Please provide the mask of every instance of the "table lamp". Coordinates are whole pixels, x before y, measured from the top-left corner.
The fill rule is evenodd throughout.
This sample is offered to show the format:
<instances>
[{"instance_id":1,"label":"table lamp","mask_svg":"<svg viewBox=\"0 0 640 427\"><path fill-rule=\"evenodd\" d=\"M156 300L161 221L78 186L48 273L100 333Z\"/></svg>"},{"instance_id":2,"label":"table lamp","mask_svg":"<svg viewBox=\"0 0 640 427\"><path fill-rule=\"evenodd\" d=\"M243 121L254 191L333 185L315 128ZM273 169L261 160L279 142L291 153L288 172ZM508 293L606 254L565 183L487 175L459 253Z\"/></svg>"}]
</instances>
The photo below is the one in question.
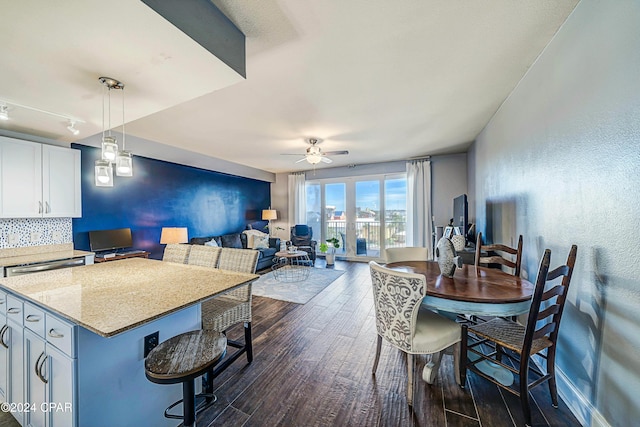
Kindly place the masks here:
<instances>
[{"instance_id":1,"label":"table lamp","mask_svg":"<svg viewBox=\"0 0 640 427\"><path fill-rule=\"evenodd\" d=\"M270 208L266 210L262 210L262 220L268 220L269 222L269 226L268 224L269 230L269 234L271 234L271 229L272 231L271 225L271 221L277 219L277 211Z\"/></svg>"},{"instance_id":2,"label":"table lamp","mask_svg":"<svg viewBox=\"0 0 640 427\"><path fill-rule=\"evenodd\" d=\"M182 243L188 243L188 231L186 227L163 227L161 233L160 242L161 244Z\"/></svg>"}]
</instances>

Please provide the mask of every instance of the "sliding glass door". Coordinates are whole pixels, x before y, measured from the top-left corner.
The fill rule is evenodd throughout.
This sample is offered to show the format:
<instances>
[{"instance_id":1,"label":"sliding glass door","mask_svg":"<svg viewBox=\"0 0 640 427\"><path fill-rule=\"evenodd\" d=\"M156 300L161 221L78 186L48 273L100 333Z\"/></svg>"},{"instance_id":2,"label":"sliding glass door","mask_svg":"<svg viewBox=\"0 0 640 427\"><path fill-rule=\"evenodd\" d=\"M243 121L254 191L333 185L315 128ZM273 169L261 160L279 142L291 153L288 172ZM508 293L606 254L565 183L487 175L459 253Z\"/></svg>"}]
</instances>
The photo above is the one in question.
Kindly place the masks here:
<instances>
[{"instance_id":1,"label":"sliding glass door","mask_svg":"<svg viewBox=\"0 0 640 427\"><path fill-rule=\"evenodd\" d=\"M307 181L307 222L314 230L314 237L319 243L335 236L341 247L335 252L339 257L350 259L375 259L384 257L384 249L388 247L405 246L404 236L406 220L406 175L399 174Z\"/></svg>"}]
</instances>

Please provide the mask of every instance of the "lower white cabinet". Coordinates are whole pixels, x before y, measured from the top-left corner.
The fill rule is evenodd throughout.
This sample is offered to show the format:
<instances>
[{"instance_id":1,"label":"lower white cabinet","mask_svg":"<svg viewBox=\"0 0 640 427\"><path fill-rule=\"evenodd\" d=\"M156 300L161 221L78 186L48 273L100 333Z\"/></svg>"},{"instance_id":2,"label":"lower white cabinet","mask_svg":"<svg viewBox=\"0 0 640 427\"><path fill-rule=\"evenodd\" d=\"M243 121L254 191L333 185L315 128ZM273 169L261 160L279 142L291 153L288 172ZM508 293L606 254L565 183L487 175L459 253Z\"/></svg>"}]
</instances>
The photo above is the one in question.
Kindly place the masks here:
<instances>
[{"instance_id":1,"label":"lower white cabinet","mask_svg":"<svg viewBox=\"0 0 640 427\"><path fill-rule=\"evenodd\" d=\"M8 337L6 315L2 314L0 317L0 398L3 402L7 402L7 392L9 369L8 365L9 361L9 354Z\"/></svg>"},{"instance_id":2,"label":"lower white cabinet","mask_svg":"<svg viewBox=\"0 0 640 427\"><path fill-rule=\"evenodd\" d=\"M24 401L24 367L23 360L24 356L23 335L23 302L12 296L7 296L7 329L6 333L8 345L8 371L7 402L13 405L22 405ZM21 425L25 425L24 422L23 412L17 411L10 411Z\"/></svg>"},{"instance_id":3,"label":"lower white cabinet","mask_svg":"<svg viewBox=\"0 0 640 427\"><path fill-rule=\"evenodd\" d=\"M73 397L75 360L66 355L32 331L25 329L24 333L25 381L25 400L30 406L25 412L24 425L36 427L74 426Z\"/></svg>"}]
</instances>

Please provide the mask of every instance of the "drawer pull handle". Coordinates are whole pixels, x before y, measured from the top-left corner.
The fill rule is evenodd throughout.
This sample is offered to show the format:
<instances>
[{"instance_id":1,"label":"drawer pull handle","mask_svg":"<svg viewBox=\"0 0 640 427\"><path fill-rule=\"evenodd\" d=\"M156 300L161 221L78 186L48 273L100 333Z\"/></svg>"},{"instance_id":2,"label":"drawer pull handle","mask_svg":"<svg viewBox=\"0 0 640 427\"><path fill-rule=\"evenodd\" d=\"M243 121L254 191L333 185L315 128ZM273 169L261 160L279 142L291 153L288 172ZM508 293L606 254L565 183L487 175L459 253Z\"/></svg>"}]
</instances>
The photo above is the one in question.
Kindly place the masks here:
<instances>
[{"instance_id":1,"label":"drawer pull handle","mask_svg":"<svg viewBox=\"0 0 640 427\"><path fill-rule=\"evenodd\" d=\"M12 307L7 309L7 313L12 314L19 314L20 312L20 308L14 307Z\"/></svg>"},{"instance_id":2,"label":"drawer pull handle","mask_svg":"<svg viewBox=\"0 0 640 427\"><path fill-rule=\"evenodd\" d=\"M56 331L53 328L49 330L48 335L53 338L63 338L64 336L64 334L62 334Z\"/></svg>"},{"instance_id":3,"label":"drawer pull handle","mask_svg":"<svg viewBox=\"0 0 640 427\"><path fill-rule=\"evenodd\" d=\"M9 325L3 325L3 326L0 330L0 343L4 348L8 349L9 347L7 343L5 343L4 337L9 327L7 326Z\"/></svg>"},{"instance_id":4,"label":"drawer pull handle","mask_svg":"<svg viewBox=\"0 0 640 427\"><path fill-rule=\"evenodd\" d=\"M41 316L33 314L29 314L25 319L27 322L38 322L41 320Z\"/></svg>"}]
</instances>

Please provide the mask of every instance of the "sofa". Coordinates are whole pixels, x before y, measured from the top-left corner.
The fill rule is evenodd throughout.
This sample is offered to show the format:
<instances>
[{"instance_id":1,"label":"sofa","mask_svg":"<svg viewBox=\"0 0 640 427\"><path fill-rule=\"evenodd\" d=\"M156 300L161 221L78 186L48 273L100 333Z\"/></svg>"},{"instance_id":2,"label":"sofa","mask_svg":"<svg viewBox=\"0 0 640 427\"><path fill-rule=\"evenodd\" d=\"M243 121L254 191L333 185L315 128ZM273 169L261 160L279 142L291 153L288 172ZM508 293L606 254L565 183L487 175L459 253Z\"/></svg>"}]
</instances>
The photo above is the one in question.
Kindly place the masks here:
<instances>
[{"instance_id":1,"label":"sofa","mask_svg":"<svg viewBox=\"0 0 640 427\"><path fill-rule=\"evenodd\" d=\"M192 237L188 243L196 245L202 245L213 240L215 241L217 246L224 247L244 249L248 249L247 234L240 232L218 236L198 237ZM269 248L254 249L259 252L256 271L262 270L266 268L270 268L273 264L273 260L276 252L280 251L280 238L269 237Z\"/></svg>"}]
</instances>

